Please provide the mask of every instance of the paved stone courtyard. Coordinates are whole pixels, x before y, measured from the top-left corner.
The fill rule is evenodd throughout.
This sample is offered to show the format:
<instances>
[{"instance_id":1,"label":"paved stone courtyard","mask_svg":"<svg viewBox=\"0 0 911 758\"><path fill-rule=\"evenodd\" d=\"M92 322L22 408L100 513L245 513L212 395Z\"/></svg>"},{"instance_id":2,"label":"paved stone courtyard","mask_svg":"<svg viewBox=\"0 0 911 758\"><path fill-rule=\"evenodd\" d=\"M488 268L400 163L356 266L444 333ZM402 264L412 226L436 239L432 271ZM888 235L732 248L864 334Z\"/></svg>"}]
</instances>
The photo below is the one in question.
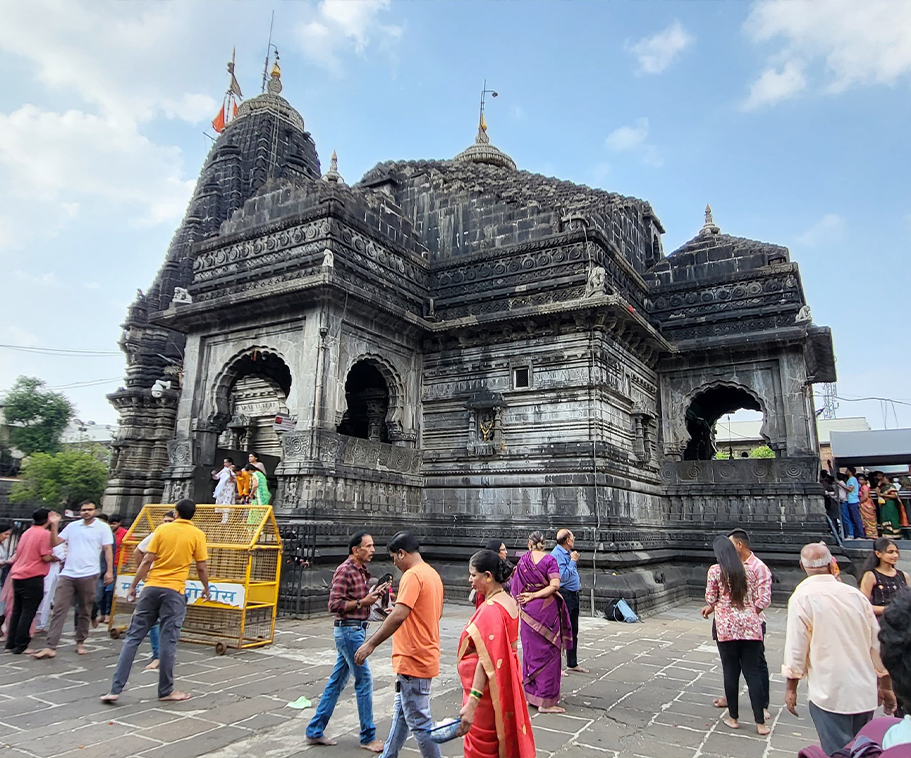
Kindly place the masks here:
<instances>
[{"instance_id":1,"label":"paved stone courtyard","mask_svg":"<svg viewBox=\"0 0 911 758\"><path fill-rule=\"evenodd\" d=\"M274 645L257 651L232 651L219 658L209 646L181 645L178 653L177 686L194 694L190 702L162 705L155 699L157 675L143 672L139 659L119 706L104 706L97 698L106 691L121 645L99 631L90 636L88 657L76 657L71 641L65 638L55 660L43 662L0 654L0 757L5 758L199 758L291 758L311 749L328 758L353 758L366 754L358 748L358 722L352 684L345 690L327 733L339 740L336 748L308 748L303 731L314 709L295 711L286 705L303 694L316 702L335 660L329 620L280 621ZM772 735L763 739L750 731L748 697L741 696L741 731L734 732L724 726L710 700L721 692L720 666L707 622L698 617L698 604L690 603L633 625L582 618L580 662L592 670L589 675L574 674L563 680L566 715L540 714L532 719L539 756L603 756L607 758L698 758L703 755L730 758L785 758L816 739L802 696L799 720L784 711L780 669L785 617L784 608L769 612L768 656L772 673ZM437 720L457 715L461 697L454 659L458 637L469 611L466 607L450 606L443 617L443 674L434 684L433 712ZM378 738L387 735L394 693L388 643L372 658ZM461 756L461 740L443 745L444 756ZM410 739L402 755L419 755ZM148 654L147 642L139 653Z\"/></svg>"}]
</instances>

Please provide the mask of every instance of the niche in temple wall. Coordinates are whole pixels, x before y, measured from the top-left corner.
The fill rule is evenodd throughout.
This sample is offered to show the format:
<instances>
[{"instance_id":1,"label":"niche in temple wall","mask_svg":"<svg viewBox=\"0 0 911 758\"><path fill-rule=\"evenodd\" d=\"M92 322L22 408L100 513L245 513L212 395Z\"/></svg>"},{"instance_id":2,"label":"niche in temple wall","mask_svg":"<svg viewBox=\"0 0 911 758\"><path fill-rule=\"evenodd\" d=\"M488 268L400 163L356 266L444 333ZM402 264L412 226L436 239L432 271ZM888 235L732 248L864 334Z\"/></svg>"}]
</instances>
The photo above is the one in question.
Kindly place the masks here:
<instances>
[{"instance_id":1,"label":"niche in temple wall","mask_svg":"<svg viewBox=\"0 0 911 758\"><path fill-rule=\"evenodd\" d=\"M225 430L219 438L218 445L225 449L254 451L260 454L281 457L281 446L279 438L273 427L275 414L287 412L287 398L281 387L270 378L252 375L248 375L238 380L232 388L230 398L231 417Z\"/></svg>"}]
</instances>

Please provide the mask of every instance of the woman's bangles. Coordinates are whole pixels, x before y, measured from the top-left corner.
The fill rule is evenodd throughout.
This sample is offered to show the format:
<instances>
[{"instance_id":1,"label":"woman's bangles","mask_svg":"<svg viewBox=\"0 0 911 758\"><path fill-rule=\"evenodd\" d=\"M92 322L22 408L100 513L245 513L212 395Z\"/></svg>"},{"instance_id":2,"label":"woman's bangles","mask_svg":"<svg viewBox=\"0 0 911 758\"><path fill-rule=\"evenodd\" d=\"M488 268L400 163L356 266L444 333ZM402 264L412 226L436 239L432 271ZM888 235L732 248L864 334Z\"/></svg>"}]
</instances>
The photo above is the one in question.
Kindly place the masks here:
<instances>
[{"instance_id":1,"label":"woman's bangles","mask_svg":"<svg viewBox=\"0 0 911 758\"><path fill-rule=\"evenodd\" d=\"M483 693L482 692L475 689L471 689L469 693L470 696L475 698L480 701L483 697Z\"/></svg>"}]
</instances>

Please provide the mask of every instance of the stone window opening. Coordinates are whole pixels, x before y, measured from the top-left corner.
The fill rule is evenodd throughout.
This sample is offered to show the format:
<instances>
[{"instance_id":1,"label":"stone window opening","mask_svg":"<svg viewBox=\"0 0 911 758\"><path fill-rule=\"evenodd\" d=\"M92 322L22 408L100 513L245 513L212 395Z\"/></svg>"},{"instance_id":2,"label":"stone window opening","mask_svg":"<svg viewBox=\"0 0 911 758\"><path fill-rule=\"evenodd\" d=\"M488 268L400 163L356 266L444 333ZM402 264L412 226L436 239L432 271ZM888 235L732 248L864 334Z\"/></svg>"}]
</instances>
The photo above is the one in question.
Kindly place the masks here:
<instances>
[{"instance_id":1,"label":"stone window opening","mask_svg":"<svg viewBox=\"0 0 911 758\"><path fill-rule=\"evenodd\" d=\"M745 389L727 385L720 385L706 390L695 397L686 411L686 426L690 437L683 456L684 460L713 460L719 452L716 436L716 426L721 418L743 409L760 413L764 412L757 399ZM727 453L734 452L733 458L741 458L740 453L733 450L733 445L729 444L720 452Z\"/></svg>"},{"instance_id":2,"label":"stone window opening","mask_svg":"<svg viewBox=\"0 0 911 758\"><path fill-rule=\"evenodd\" d=\"M375 366L366 361L358 361L349 371L345 384L345 391L347 407L337 428L339 434L386 443L390 442L387 421L389 406L389 388L383 376Z\"/></svg>"},{"instance_id":3,"label":"stone window opening","mask_svg":"<svg viewBox=\"0 0 911 758\"><path fill-rule=\"evenodd\" d=\"M531 372L529 366L520 366L513 368L512 372L513 376L513 389L525 389L531 387Z\"/></svg>"}]
</instances>

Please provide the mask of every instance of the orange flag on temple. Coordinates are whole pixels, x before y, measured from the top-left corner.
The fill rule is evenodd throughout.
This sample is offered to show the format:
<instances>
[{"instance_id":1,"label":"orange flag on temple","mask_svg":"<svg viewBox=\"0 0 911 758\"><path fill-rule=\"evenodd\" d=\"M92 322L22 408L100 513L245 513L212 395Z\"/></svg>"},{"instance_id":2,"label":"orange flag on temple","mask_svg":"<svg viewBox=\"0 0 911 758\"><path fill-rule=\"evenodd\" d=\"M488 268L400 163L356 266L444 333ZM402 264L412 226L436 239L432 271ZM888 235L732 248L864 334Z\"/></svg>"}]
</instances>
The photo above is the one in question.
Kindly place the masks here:
<instances>
[{"instance_id":1,"label":"orange flag on temple","mask_svg":"<svg viewBox=\"0 0 911 758\"><path fill-rule=\"evenodd\" d=\"M217 133L221 133L225 128L226 123L225 120L225 114L224 103L216 117L212 121L212 125L214 129Z\"/></svg>"},{"instance_id":2,"label":"orange flag on temple","mask_svg":"<svg viewBox=\"0 0 911 758\"><path fill-rule=\"evenodd\" d=\"M232 115L232 121L234 117L235 118L236 118L238 111L238 107L237 103L232 101L233 110Z\"/></svg>"}]
</instances>

